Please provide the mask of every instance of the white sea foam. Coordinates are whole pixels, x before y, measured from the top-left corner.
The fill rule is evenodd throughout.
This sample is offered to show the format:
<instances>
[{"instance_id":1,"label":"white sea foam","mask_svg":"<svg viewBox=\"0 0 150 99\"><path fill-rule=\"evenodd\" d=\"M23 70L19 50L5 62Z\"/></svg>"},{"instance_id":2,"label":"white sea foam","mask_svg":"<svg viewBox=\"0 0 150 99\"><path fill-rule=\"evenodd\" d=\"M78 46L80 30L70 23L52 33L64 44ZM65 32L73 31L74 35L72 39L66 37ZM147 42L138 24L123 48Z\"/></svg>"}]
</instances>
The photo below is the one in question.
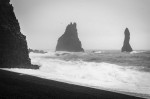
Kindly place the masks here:
<instances>
[{"instance_id":1,"label":"white sea foam","mask_svg":"<svg viewBox=\"0 0 150 99\"><path fill-rule=\"evenodd\" d=\"M94 51L94 53L98 53L99 54L103 52L101 51Z\"/></svg>"},{"instance_id":2,"label":"white sea foam","mask_svg":"<svg viewBox=\"0 0 150 99\"><path fill-rule=\"evenodd\" d=\"M51 56L55 55L55 52L52 53L54 54L40 54L30 53L30 57L33 64L37 64L41 66L39 70L23 69L6 69L8 70L21 73L32 75L48 79L50 79L62 81L75 83L83 85L93 86L99 88L99 87L116 90L130 92L140 93L145 94L149 94L150 96L150 73L146 72L141 72L136 70L132 68L120 66L113 64L106 63L102 62L102 63L89 62L79 61L67 61L56 59L48 58L44 58L44 56Z\"/></svg>"},{"instance_id":3,"label":"white sea foam","mask_svg":"<svg viewBox=\"0 0 150 99\"><path fill-rule=\"evenodd\" d=\"M134 51L130 52L130 54L133 54L146 52L147 51Z\"/></svg>"}]
</instances>

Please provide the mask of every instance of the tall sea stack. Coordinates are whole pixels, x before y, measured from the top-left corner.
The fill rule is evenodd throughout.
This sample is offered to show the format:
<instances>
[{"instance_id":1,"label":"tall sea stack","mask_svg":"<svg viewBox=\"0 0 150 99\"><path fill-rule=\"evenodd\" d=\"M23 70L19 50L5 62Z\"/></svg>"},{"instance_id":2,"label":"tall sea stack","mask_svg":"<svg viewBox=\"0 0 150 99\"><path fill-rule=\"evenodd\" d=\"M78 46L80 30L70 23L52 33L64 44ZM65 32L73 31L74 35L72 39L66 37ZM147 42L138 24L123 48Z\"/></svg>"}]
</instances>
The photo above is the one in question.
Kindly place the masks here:
<instances>
[{"instance_id":1,"label":"tall sea stack","mask_svg":"<svg viewBox=\"0 0 150 99\"><path fill-rule=\"evenodd\" d=\"M133 51L129 43L130 37L130 33L128 29L129 28L126 28L124 33L125 35L124 43L122 48L122 52L129 52Z\"/></svg>"},{"instance_id":2,"label":"tall sea stack","mask_svg":"<svg viewBox=\"0 0 150 99\"><path fill-rule=\"evenodd\" d=\"M58 40L57 46L56 47L56 51L62 51L77 52L83 52L84 50L82 47L81 42L78 37L78 35L76 27L76 23L70 23L66 28L65 32Z\"/></svg>"},{"instance_id":3,"label":"tall sea stack","mask_svg":"<svg viewBox=\"0 0 150 99\"><path fill-rule=\"evenodd\" d=\"M20 31L20 27L15 15L13 11L13 7L10 3L10 0L0 0L0 68L38 68L38 66L32 65L31 66L31 61L29 57L27 45L26 38Z\"/></svg>"}]
</instances>

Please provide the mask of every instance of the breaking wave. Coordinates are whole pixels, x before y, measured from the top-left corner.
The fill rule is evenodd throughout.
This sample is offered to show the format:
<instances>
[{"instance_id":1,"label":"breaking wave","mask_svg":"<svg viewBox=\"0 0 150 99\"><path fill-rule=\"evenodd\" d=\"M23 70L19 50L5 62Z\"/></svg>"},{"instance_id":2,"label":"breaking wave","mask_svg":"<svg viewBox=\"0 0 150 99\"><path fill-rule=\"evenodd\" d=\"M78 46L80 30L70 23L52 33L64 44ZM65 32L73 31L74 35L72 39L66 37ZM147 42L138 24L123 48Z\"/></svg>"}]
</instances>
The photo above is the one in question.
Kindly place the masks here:
<instances>
[{"instance_id":1,"label":"breaking wave","mask_svg":"<svg viewBox=\"0 0 150 99\"><path fill-rule=\"evenodd\" d=\"M68 61L62 60L55 58L44 58L46 57L55 56L56 58L58 53L53 52L49 52L44 54L34 53L30 53L30 56L32 64L35 64L40 65L40 69L38 70L24 69L20 69L14 68L16 69L5 69L7 70L32 75L48 79L52 79L55 80L68 82L75 83L80 85L93 86L97 88L103 88L121 91L131 92L145 94L149 94L150 96L150 73L148 72L144 72L138 71L130 66L121 66L104 62L99 63L93 62L86 62L81 60L77 61L71 61L73 60ZM63 53L59 53L59 54L64 55Z\"/></svg>"}]
</instances>

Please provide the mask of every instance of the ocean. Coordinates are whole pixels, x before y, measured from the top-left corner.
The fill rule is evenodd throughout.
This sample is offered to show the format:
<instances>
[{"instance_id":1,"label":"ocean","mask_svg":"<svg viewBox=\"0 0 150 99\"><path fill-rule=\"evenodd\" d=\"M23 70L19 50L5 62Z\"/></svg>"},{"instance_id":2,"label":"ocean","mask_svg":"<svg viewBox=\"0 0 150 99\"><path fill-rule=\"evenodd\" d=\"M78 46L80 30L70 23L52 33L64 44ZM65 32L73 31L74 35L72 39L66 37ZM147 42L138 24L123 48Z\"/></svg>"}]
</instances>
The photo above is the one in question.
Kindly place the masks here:
<instances>
[{"instance_id":1,"label":"ocean","mask_svg":"<svg viewBox=\"0 0 150 99\"><path fill-rule=\"evenodd\" d=\"M42 78L55 80L70 83L97 88L110 90L128 92L140 94L147 96L150 96L150 51L144 51L140 50L131 52L132 53L127 53L125 52L123 53L118 50L87 50L84 52L66 52L62 51L62 52L49 51L46 53L35 53L31 52L29 55L31 59L32 64L35 64L40 66L40 70L25 69L21 69L17 68L9 69L5 68L5 70L22 73L22 74L26 74L40 77Z\"/></svg>"}]
</instances>

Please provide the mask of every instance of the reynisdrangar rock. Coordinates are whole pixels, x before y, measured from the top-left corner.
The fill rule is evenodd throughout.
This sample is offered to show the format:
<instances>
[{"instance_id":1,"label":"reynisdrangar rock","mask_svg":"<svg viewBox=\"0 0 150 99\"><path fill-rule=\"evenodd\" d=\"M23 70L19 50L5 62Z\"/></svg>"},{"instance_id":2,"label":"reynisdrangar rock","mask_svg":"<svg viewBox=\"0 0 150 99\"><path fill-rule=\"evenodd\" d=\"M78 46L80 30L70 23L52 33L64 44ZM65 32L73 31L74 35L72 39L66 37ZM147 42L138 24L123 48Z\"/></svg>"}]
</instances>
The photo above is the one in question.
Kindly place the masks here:
<instances>
[{"instance_id":1,"label":"reynisdrangar rock","mask_svg":"<svg viewBox=\"0 0 150 99\"><path fill-rule=\"evenodd\" d=\"M58 40L57 46L56 47L56 51L62 51L77 52L83 52L84 50L82 47L81 41L79 40L76 26L76 23L70 23L66 28L65 32Z\"/></svg>"},{"instance_id":2,"label":"reynisdrangar rock","mask_svg":"<svg viewBox=\"0 0 150 99\"><path fill-rule=\"evenodd\" d=\"M124 52L129 52L133 51L133 50L130 45L129 40L130 42L130 33L128 29L129 28L126 28L124 33L125 35L125 37L122 49L121 51Z\"/></svg>"}]
</instances>

